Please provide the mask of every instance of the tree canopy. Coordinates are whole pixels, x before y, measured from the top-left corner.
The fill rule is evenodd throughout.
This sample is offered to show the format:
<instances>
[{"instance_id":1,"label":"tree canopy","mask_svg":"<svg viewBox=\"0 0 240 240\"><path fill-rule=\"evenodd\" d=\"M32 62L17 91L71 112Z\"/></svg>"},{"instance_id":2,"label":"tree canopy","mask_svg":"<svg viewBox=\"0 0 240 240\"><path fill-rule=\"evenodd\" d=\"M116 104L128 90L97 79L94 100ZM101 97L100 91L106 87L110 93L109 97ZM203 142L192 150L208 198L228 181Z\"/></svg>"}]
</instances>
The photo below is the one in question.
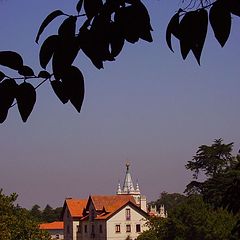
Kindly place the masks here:
<instances>
[{"instance_id":1,"label":"tree canopy","mask_svg":"<svg viewBox=\"0 0 240 240\"><path fill-rule=\"evenodd\" d=\"M32 239L40 240L51 240L50 236L45 232L39 229L38 223L33 219L27 210L15 204L17 198L17 194L14 193L9 196L3 194L3 190L1 188L0 193L0 231L2 240L34 240Z\"/></svg>"},{"instance_id":2,"label":"tree canopy","mask_svg":"<svg viewBox=\"0 0 240 240\"><path fill-rule=\"evenodd\" d=\"M76 2L76 12L72 14L66 13L59 9L53 11L45 18L39 28L36 38L36 43L42 41L41 36L44 31L59 16L66 17L60 25L57 32L47 37L41 44L39 55L39 63L43 70L37 73L29 66L25 65L23 58L19 53L10 50L0 51L0 65L7 67L13 70L18 76L9 76L2 71L0 73L0 123L4 122L7 117L9 109L13 106L17 104L19 112L23 121L26 122L31 113L36 101L36 89L42 85L45 81L50 81L52 88L56 95L63 104L70 102L79 113L80 113L85 93L83 74L79 67L72 65L79 52L83 52L91 61L97 69L103 68L106 61L114 61L122 50L126 42L134 44L141 39L148 42L154 41L151 34L152 30L150 15L144 4L139 0L80 0ZM231 15L240 16L240 4L238 0L185 0L170 20L166 30L166 39L169 49L173 51L171 40L173 36L179 41L180 45L181 55L185 60L191 51L199 64L208 29L208 21L213 31L216 39L223 48L228 39L231 28ZM39 83L35 85L30 81L33 79L39 79ZM15 79L22 80L20 84Z\"/></svg>"}]
</instances>

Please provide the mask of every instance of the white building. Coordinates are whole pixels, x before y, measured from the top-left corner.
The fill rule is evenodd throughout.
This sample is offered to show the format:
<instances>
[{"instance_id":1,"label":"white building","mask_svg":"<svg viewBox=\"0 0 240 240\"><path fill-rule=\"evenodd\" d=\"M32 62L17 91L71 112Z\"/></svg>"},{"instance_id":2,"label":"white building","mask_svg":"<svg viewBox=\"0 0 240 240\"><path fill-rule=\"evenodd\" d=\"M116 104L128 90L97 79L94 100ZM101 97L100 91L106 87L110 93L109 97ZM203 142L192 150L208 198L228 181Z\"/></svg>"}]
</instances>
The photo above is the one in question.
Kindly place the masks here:
<instances>
[{"instance_id":1,"label":"white building","mask_svg":"<svg viewBox=\"0 0 240 240\"><path fill-rule=\"evenodd\" d=\"M78 229L77 240L88 240L92 239L99 240L124 240L128 237L131 239L136 239L139 234L144 231L148 229L145 224L148 216L148 214L139 207L134 200L133 196L129 195L112 195L108 196L90 196L85 209L83 218L80 221Z\"/></svg>"},{"instance_id":2,"label":"white building","mask_svg":"<svg viewBox=\"0 0 240 240\"><path fill-rule=\"evenodd\" d=\"M146 223L148 217L147 208L147 201L145 196L141 195L140 189L138 184L134 187L130 171L130 166L129 162L126 166L126 172L122 189L119 182L116 195L106 195L108 196L97 195L89 196L88 200L84 199L65 199L62 216L64 223L64 240L70 240L125 240L126 238L135 239L142 232L148 229L145 223Z\"/></svg>"}]
</instances>

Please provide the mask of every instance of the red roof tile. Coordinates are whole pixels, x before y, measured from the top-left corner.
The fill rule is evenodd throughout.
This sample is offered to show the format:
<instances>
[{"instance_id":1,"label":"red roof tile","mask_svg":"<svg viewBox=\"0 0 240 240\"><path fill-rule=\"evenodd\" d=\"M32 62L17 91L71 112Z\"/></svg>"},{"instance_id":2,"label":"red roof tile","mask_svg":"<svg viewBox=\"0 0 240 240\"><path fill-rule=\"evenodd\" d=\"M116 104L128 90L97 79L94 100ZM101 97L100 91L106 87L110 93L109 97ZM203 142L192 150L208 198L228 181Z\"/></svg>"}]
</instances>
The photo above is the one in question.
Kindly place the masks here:
<instances>
[{"instance_id":1,"label":"red roof tile","mask_svg":"<svg viewBox=\"0 0 240 240\"><path fill-rule=\"evenodd\" d=\"M73 217L82 217L83 210L86 206L87 202L87 199L66 199L66 204L70 212L70 215Z\"/></svg>"},{"instance_id":2,"label":"red roof tile","mask_svg":"<svg viewBox=\"0 0 240 240\"><path fill-rule=\"evenodd\" d=\"M63 230L64 228L64 223L61 221L54 221L56 222L47 223L43 223L39 225L39 228L42 230L56 230L54 229Z\"/></svg>"}]
</instances>

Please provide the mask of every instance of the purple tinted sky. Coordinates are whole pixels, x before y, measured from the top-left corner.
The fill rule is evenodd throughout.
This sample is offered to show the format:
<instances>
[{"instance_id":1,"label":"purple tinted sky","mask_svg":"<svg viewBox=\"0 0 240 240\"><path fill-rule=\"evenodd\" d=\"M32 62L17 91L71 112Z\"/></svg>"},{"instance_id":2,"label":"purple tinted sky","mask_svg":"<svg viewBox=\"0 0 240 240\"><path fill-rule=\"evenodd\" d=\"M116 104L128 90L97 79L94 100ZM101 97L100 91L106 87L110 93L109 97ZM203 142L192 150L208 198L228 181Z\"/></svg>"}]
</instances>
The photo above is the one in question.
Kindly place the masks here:
<instances>
[{"instance_id":1,"label":"purple tinted sky","mask_svg":"<svg viewBox=\"0 0 240 240\"><path fill-rule=\"evenodd\" d=\"M0 187L8 194L12 192L19 193L19 203L26 208L36 203L43 207L48 203L53 207L61 206L66 197L86 197L90 194L114 194L119 180L123 181L126 159L132 163L132 176L134 180L138 179L141 190L150 200L156 199L162 191L175 192L183 192L186 185L191 180L191 173L187 172L184 166L192 157L200 144L210 144L216 138L223 138L226 143L235 141L235 153L239 146L240 67L239 63L240 49L239 19L234 16L231 36L224 49L214 40L212 30L209 31L202 57L202 67L198 66L191 54L186 61L181 60L178 43L174 41L175 55L168 49L165 42L165 29L170 18L179 7L179 1L152 0L145 2L152 17L154 43L150 44L142 41L135 45L127 44L115 63L105 63L105 69L100 71L94 68L85 56L78 56L76 63L83 71L86 82L86 94L81 114L77 113L69 104L62 105L47 84L39 89L35 108L26 124L22 123L16 107L11 110L6 122L0 126L0 150L1 154ZM72 0L31 1L27 0L2 0L0 4L0 25L1 33L0 42L1 50L13 50L23 54L25 63L40 71L38 60L39 46L34 43L35 36L40 23L48 13L58 8L70 13L74 12L76 1ZM53 22L47 29L40 42L49 34L55 32L57 28Z\"/></svg>"}]
</instances>

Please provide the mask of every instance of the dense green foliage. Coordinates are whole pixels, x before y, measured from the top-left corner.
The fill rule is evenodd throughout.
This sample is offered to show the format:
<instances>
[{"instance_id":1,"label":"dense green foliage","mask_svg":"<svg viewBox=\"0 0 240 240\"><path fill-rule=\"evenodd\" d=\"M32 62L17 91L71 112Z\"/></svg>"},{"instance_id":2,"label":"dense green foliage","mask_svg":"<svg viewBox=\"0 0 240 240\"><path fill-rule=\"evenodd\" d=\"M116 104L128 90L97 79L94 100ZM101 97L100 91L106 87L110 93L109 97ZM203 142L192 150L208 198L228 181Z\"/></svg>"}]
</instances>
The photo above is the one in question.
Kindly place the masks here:
<instances>
[{"instance_id":1,"label":"dense green foliage","mask_svg":"<svg viewBox=\"0 0 240 240\"><path fill-rule=\"evenodd\" d=\"M172 194L162 193L159 199L155 202L158 206L162 204L166 205L168 210L168 219L158 218L150 218L148 222L150 229L139 236L138 240L183 240L187 239L202 240L231 240L240 239L240 203L239 199L240 193L240 155L232 156L233 143L224 144L222 139L216 139L211 146L205 145L200 146L192 161L188 161L186 168L192 170L194 180L188 185L185 192L189 195L185 196L176 193ZM199 174L205 175L205 181L199 182L198 179Z\"/></svg>"},{"instance_id":2,"label":"dense green foliage","mask_svg":"<svg viewBox=\"0 0 240 240\"><path fill-rule=\"evenodd\" d=\"M137 240L153 240L157 239L162 240L183 240L187 239L202 240L225 240L234 239L231 234L231 231L236 223L236 217L226 211L227 210L219 209L215 210L213 207L203 201L202 197L198 195L193 195L188 197L187 197L179 204L169 210L168 217L167 219L154 217L150 219L148 223L150 228L150 229L139 236Z\"/></svg>"},{"instance_id":3,"label":"dense green foliage","mask_svg":"<svg viewBox=\"0 0 240 240\"><path fill-rule=\"evenodd\" d=\"M46 206L43 210L41 210L39 205L35 204L31 209L30 212L29 210L31 216L37 221L41 223L51 222L56 221L60 221L61 211L62 211L62 207L58 207L54 209L48 204Z\"/></svg>"},{"instance_id":4,"label":"dense green foliage","mask_svg":"<svg viewBox=\"0 0 240 240\"><path fill-rule=\"evenodd\" d=\"M29 213L29 211L14 204L17 198L17 194L12 194L9 196L4 195L2 190L0 190L0 239L3 240L50 240L50 236L45 232L39 230L38 223L33 219Z\"/></svg>"},{"instance_id":5,"label":"dense green foliage","mask_svg":"<svg viewBox=\"0 0 240 240\"><path fill-rule=\"evenodd\" d=\"M159 210L161 205L165 205L164 206L167 211L174 208L185 200L186 197L182 194L176 193L171 193L171 194L166 192L162 192L159 199L157 199L157 201L151 203L151 205L155 205L157 209L158 210Z\"/></svg>"}]
</instances>

